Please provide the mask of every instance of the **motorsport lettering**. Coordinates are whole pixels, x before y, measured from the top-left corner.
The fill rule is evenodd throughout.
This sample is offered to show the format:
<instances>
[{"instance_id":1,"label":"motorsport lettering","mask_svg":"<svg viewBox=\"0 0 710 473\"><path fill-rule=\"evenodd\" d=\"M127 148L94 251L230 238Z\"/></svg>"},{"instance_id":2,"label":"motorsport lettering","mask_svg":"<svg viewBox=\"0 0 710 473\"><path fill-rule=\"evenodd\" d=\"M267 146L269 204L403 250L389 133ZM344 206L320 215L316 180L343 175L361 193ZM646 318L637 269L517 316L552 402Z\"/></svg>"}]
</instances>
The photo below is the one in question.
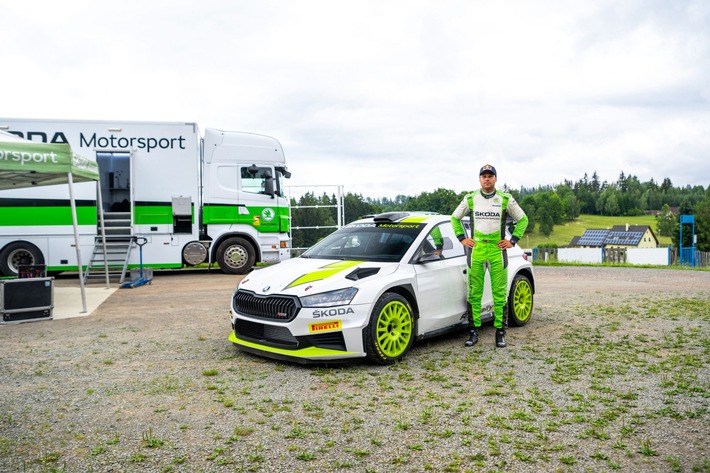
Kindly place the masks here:
<instances>
[{"instance_id":1,"label":"motorsport lettering","mask_svg":"<svg viewBox=\"0 0 710 473\"><path fill-rule=\"evenodd\" d=\"M379 223L375 225L379 228L388 228L409 229L415 229L419 227L421 225L417 224L379 224Z\"/></svg>"},{"instance_id":2,"label":"motorsport lettering","mask_svg":"<svg viewBox=\"0 0 710 473\"><path fill-rule=\"evenodd\" d=\"M157 148L164 149L185 149L185 138L181 136L176 138L159 138L143 137L118 137L112 134L108 136L99 136L95 133L87 139L83 133L80 133L80 146L92 148L112 148L127 149L131 148L140 149L146 149L148 153L152 150Z\"/></svg>"},{"instance_id":3,"label":"motorsport lettering","mask_svg":"<svg viewBox=\"0 0 710 473\"><path fill-rule=\"evenodd\" d=\"M139 137L129 137L117 136L112 134L107 136L99 136L95 133L89 135L79 132L79 145L81 148L100 149L145 149L149 152L154 149L186 149L185 144L186 138L182 136L169 138ZM36 131L21 132L12 130L11 133L22 138L32 141L48 143L57 143L70 144L63 132L57 132L50 138L47 133Z\"/></svg>"},{"instance_id":4,"label":"motorsport lettering","mask_svg":"<svg viewBox=\"0 0 710 473\"><path fill-rule=\"evenodd\" d=\"M46 153L13 151L9 152L0 150L0 160L7 161L13 161L18 162L22 165L29 162L40 163L46 163L50 162L55 164L58 163L56 154L53 152Z\"/></svg>"}]
</instances>

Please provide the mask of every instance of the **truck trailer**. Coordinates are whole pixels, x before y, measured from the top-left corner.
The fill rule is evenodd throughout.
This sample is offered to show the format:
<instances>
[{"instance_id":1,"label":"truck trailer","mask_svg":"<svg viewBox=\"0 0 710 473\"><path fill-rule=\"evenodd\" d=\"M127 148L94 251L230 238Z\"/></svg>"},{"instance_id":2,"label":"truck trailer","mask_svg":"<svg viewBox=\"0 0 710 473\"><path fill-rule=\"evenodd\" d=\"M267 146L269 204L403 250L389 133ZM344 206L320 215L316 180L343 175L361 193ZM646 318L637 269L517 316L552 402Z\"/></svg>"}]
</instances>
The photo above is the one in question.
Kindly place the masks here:
<instances>
[{"instance_id":1,"label":"truck trailer","mask_svg":"<svg viewBox=\"0 0 710 473\"><path fill-rule=\"evenodd\" d=\"M264 135L207 128L202 137L196 123L25 119L0 119L0 129L31 141L69 144L76 154L97 161L101 181L76 184L74 192L76 202L81 253L93 255L86 267L87 277L120 271L122 283L128 269L139 267L138 240L142 245L142 265L148 268L163 269L217 263L222 272L245 275L257 263L275 263L290 257L289 222L289 203L283 179L290 177L281 145L276 139ZM78 270L69 200L66 186L41 187L0 191L0 274L15 276L23 265L45 265L48 272Z\"/></svg>"}]
</instances>

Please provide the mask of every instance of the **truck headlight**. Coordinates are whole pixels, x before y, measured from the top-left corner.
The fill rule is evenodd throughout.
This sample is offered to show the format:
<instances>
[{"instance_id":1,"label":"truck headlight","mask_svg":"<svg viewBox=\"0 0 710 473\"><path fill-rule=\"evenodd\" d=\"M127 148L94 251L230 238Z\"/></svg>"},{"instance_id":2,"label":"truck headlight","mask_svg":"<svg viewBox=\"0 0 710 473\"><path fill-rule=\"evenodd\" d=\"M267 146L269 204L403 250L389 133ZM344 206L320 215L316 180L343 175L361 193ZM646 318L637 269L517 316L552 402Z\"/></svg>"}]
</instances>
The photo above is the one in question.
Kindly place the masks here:
<instances>
[{"instance_id":1,"label":"truck headlight","mask_svg":"<svg viewBox=\"0 0 710 473\"><path fill-rule=\"evenodd\" d=\"M349 304L356 294L358 290L353 287L343 289L302 297L300 299L303 307L329 307Z\"/></svg>"}]
</instances>

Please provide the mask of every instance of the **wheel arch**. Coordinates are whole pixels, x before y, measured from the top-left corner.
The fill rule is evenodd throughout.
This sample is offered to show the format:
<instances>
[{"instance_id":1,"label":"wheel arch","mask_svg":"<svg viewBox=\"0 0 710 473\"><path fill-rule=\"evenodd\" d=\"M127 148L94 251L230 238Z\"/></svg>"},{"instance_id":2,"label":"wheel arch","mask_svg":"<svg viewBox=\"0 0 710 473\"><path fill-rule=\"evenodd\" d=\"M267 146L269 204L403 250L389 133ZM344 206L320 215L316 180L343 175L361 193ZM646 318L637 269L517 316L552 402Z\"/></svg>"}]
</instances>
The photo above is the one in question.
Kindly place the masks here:
<instances>
[{"instance_id":1,"label":"wheel arch","mask_svg":"<svg viewBox=\"0 0 710 473\"><path fill-rule=\"evenodd\" d=\"M414 318L416 321L419 317L419 310L415 293L413 286L410 284L403 284L401 285L389 287L382 291L382 293L378 296L378 300L384 294L388 292L395 293L402 296L409 302L412 307Z\"/></svg>"},{"instance_id":2,"label":"wheel arch","mask_svg":"<svg viewBox=\"0 0 710 473\"><path fill-rule=\"evenodd\" d=\"M518 275L522 275L526 276L530 283L531 287L532 293L535 294L535 282L533 274L531 269L526 267L525 268L521 268L514 276L513 274L513 279Z\"/></svg>"},{"instance_id":3,"label":"wheel arch","mask_svg":"<svg viewBox=\"0 0 710 473\"><path fill-rule=\"evenodd\" d=\"M419 310L414 290L412 284L404 284L388 287L378 294L376 299L373 300L373 309L377 301L385 294L389 292L391 293L395 293L405 298L412 308L414 321L416 325L419 318ZM366 328L370 321L369 317L367 323L361 334L363 346L364 348L366 345ZM416 339L416 326L415 328L415 341Z\"/></svg>"}]
</instances>

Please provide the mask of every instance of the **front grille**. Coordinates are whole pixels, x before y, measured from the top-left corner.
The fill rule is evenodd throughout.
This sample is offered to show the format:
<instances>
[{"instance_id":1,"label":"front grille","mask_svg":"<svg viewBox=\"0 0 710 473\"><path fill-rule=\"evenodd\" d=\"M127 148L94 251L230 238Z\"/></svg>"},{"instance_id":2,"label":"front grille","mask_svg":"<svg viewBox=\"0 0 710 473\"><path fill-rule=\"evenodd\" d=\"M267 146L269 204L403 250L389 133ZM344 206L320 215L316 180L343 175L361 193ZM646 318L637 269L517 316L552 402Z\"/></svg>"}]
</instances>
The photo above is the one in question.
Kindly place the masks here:
<instances>
[{"instance_id":1,"label":"front grille","mask_svg":"<svg viewBox=\"0 0 710 473\"><path fill-rule=\"evenodd\" d=\"M236 334L241 337L251 339L262 342L267 342L276 346L287 348L298 348L298 341L286 327L267 325L248 321L240 319L236 321L234 328Z\"/></svg>"},{"instance_id":2,"label":"front grille","mask_svg":"<svg viewBox=\"0 0 710 473\"><path fill-rule=\"evenodd\" d=\"M286 323L292 321L297 315L300 309L300 302L296 297L282 296L261 296L248 291L240 291L235 294L233 302L233 307L237 313L253 317L277 321Z\"/></svg>"}]
</instances>

